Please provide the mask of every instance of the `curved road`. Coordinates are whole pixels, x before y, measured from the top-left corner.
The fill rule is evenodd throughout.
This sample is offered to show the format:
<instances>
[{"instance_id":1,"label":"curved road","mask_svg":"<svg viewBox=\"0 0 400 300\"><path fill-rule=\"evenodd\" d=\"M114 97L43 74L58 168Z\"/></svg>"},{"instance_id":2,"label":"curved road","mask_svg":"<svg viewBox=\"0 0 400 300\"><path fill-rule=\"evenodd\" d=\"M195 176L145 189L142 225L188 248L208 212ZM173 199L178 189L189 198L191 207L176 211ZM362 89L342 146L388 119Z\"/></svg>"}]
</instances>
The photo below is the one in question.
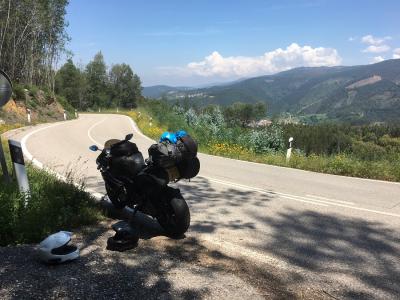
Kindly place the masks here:
<instances>
[{"instance_id":1,"label":"curved road","mask_svg":"<svg viewBox=\"0 0 400 300\"><path fill-rule=\"evenodd\" d=\"M329 286L331 291L338 291L338 295L351 298L398 298L400 293L400 184L330 175L246 162L200 154L201 174L190 182L181 182L177 184L181 189L190 206L192 217L192 224L187 236L195 236L211 249L217 249L231 256L240 256L253 263L270 265L288 272L296 271L296 281L312 282L319 286ZM95 143L101 146L108 138L122 138L128 133L134 132L134 140L146 158L148 147L154 142L140 134L129 117L118 115L82 114L79 119L50 125L40 125L18 134L12 138L22 140L28 152L39 162L61 174L65 174L71 170L77 180L83 179L90 190L104 194L103 184L95 163L96 154L88 150L88 146Z\"/></svg>"}]
</instances>

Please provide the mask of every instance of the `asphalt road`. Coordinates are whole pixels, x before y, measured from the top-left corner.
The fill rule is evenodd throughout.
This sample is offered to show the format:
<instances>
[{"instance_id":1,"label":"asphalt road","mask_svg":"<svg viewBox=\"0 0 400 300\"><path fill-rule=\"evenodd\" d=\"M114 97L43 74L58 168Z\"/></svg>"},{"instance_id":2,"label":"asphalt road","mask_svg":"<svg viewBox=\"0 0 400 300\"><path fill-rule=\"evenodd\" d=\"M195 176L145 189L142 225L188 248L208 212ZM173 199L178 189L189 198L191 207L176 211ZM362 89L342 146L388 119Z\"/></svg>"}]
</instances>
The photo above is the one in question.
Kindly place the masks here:
<instances>
[{"instance_id":1,"label":"asphalt road","mask_svg":"<svg viewBox=\"0 0 400 300\"><path fill-rule=\"evenodd\" d=\"M191 227L186 236L200 241L205 248L217 250L231 257L240 257L255 266L273 266L288 274L294 271L296 283L313 284L337 297L393 299L400 298L400 184L330 175L253 163L200 154L201 168L200 175L190 182L178 183L190 207L192 219ZM118 115L82 114L78 120L38 126L17 134L13 138L21 140L28 155L61 174L72 173L77 180L84 180L91 191L104 193L103 183L95 165L96 154L87 148L92 144L102 145L109 138L122 138L129 133L134 133L133 139L146 158L148 147L154 142L140 134L129 117Z\"/></svg>"}]
</instances>

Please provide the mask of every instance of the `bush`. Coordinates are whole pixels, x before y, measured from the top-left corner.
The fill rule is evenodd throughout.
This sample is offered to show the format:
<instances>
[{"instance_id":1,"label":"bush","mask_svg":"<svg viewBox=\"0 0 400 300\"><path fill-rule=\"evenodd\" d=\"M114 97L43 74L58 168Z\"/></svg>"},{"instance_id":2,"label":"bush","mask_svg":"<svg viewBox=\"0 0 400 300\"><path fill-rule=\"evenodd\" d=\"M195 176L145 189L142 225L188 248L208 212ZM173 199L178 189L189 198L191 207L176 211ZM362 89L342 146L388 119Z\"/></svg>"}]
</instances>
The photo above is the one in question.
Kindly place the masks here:
<instances>
[{"instance_id":1,"label":"bush","mask_svg":"<svg viewBox=\"0 0 400 300\"><path fill-rule=\"evenodd\" d=\"M62 105L65 110L69 112L70 115L74 117L75 115L75 110L72 106L66 99L65 97L61 96L57 96L57 102L58 102Z\"/></svg>"},{"instance_id":2,"label":"bush","mask_svg":"<svg viewBox=\"0 0 400 300\"><path fill-rule=\"evenodd\" d=\"M36 98L36 96L39 91L39 87L38 87L34 85L24 85L25 89L27 89L30 96L34 98Z\"/></svg>"},{"instance_id":3,"label":"bush","mask_svg":"<svg viewBox=\"0 0 400 300\"><path fill-rule=\"evenodd\" d=\"M0 172L0 246L5 246L10 244L29 243L35 243L41 240L46 236L60 230L71 230L79 226L92 224L98 222L102 217L101 210L95 202L94 198L89 194L84 191L84 185L78 187L73 184L71 178L66 182L61 181L54 176L42 170L39 170L29 165L27 166L31 192L30 195L28 205L24 207L25 196L21 194L15 181L8 183L2 180ZM9 153L5 153L9 164L10 166ZM6 152L8 148L4 145L2 146Z\"/></svg>"},{"instance_id":4,"label":"bush","mask_svg":"<svg viewBox=\"0 0 400 300\"><path fill-rule=\"evenodd\" d=\"M373 160L380 160L385 157L386 153L385 148L382 147L371 142L354 141L353 145L352 150L353 155L358 158L364 160L372 161Z\"/></svg>"},{"instance_id":5,"label":"bush","mask_svg":"<svg viewBox=\"0 0 400 300\"><path fill-rule=\"evenodd\" d=\"M54 176L42 171L29 167L29 174L31 193L28 204L25 208L24 205L25 198L19 191L15 182L8 184L4 182L0 183L0 246L4 246L9 244L28 243L33 243L39 241L51 233L61 230L71 230L79 226L96 223L101 217L101 211L96 205L93 198L84 191L82 187L78 188L73 185L71 181L66 183L58 180Z\"/></svg>"},{"instance_id":6,"label":"bush","mask_svg":"<svg viewBox=\"0 0 400 300\"><path fill-rule=\"evenodd\" d=\"M25 101L26 98L24 88L22 85L18 84L14 84L13 87L13 98L18 101Z\"/></svg>"},{"instance_id":7,"label":"bush","mask_svg":"<svg viewBox=\"0 0 400 300\"><path fill-rule=\"evenodd\" d=\"M26 103L26 107L30 109L35 109L39 106L38 105L35 101L31 99L30 101L29 99Z\"/></svg>"},{"instance_id":8,"label":"bush","mask_svg":"<svg viewBox=\"0 0 400 300\"><path fill-rule=\"evenodd\" d=\"M173 107L166 102L158 101L143 101L140 108L143 113L142 120L135 118L143 132L154 138L158 138L164 129L172 130L185 129L199 142L199 149L204 152L234 158L296 168L319 172L360 177L400 181L400 125L391 124L387 125L355 126L332 124L327 123L313 126L309 125L293 124L279 125L275 124L261 129L255 129L239 126L228 126L224 117L219 107L214 105L202 109L190 108L185 109L178 106ZM286 143L289 137L294 137L294 152L288 165L286 162ZM153 128L149 128L148 119L150 115L154 118L153 123ZM147 118L146 122L142 121Z\"/></svg>"},{"instance_id":9,"label":"bush","mask_svg":"<svg viewBox=\"0 0 400 300\"><path fill-rule=\"evenodd\" d=\"M279 126L275 125L271 125L260 130L254 130L250 131L247 135L243 135L240 140L242 145L247 147L251 149L256 153L262 153L277 152L283 150L285 146L285 143L283 139L283 134L282 130Z\"/></svg>"}]
</instances>

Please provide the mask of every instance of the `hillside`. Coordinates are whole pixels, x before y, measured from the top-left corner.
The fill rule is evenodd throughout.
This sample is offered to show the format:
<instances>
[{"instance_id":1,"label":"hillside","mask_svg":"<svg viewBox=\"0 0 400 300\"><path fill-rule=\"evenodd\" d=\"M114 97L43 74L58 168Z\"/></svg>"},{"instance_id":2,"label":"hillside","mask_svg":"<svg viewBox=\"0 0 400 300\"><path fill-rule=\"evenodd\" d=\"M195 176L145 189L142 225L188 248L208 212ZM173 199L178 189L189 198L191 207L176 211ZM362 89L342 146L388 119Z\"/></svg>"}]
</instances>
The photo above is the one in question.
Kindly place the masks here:
<instances>
[{"instance_id":1,"label":"hillside","mask_svg":"<svg viewBox=\"0 0 400 300\"><path fill-rule=\"evenodd\" d=\"M63 97L57 96L53 96L35 86L23 86L16 84L14 88L13 96L4 106L0 108L0 124L14 124L16 123L23 124L27 123L27 109L31 110L31 119L32 123L59 121L64 119L64 110L66 110L68 119L74 118L74 110Z\"/></svg>"},{"instance_id":2,"label":"hillside","mask_svg":"<svg viewBox=\"0 0 400 300\"><path fill-rule=\"evenodd\" d=\"M269 115L287 112L298 116L323 115L331 119L356 122L395 121L400 120L400 59L394 59L374 64L357 66L335 67L298 68L272 75L262 76L248 79L229 85L192 90L184 92L180 90L180 94L184 93L197 102L204 104L219 104L226 105L237 101L248 102L262 101L267 103Z\"/></svg>"},{"instance_id":3,"label":"hillside","mask_svg":"<svg viewBox=\"0 0 400 300\"><path fill-rule=\"evenodd\" d=\"M183 94L183 96L186 91L193 89L192 88L186 87L175 87L164 85L156 85L154 86L144 87L142 91L142 95L146 97L153 98L160 98L164 96L165 95L175 96L179 96L180 92L184 93Z\"/></svg>"}]
</instances>

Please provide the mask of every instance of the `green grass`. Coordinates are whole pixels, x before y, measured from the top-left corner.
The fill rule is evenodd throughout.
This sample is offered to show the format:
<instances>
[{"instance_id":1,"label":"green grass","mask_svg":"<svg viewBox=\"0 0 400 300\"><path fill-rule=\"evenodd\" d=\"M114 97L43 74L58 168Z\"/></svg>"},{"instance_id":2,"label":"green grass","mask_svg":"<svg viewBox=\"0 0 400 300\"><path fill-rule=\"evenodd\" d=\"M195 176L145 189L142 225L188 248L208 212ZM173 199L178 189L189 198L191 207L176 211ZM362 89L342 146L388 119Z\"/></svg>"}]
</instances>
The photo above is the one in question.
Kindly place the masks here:
<instances>
[{"instance_id":1,"label":"green grass","mask_svg":"<svg viewBox=\"0 0 400 300\"><path fill-rule=\"evenodd\" d=\"M400 181L400 158L392 160L385 159L375 160L365 160L355 157L350 154L326 155L320 155L312 154L308 156L301 153L293 153L289 163L286 162L286 152L277 152L261 154L255 153L249 149L236 145L211 141L208 143L199 144L200 151L204 153L242 160L300 169L331 174L391 181ZM141 107L131 112L121 112L131 117L135 121L142 132L146 135L154 139L158 139L161 133L167 130L178 130L169 124L163 124L153 117L150 127L150 121L151 113L143 107ZM138 113L140 110L141 113L140 118Z\"/></svg>"},{"instance_id":2,"label":"green grass","mask_svg":"<svg viewBox=\"0 0 400 300\"><path fill-rule=\"evenodd\" d=\"M38 242L48 235L61 230L72 230L80 226L85 225L94 224L103 218L101 209L96 203L94 198L89 194L84 191L84 186L75 186L70 178L65 182L58 179L53 175L29 165L27 167L30 186L30 192L28 204L24 205L25 199L25 195L20 193L15 179L10 183L6 182L4 178L0 178L0 246L24 243L34 243ZM8 160L9 170L11 170L11 163L9 159L8 146L5 142L2 147L6 150L6 156Z\"/></svg>"}]
</instances>

